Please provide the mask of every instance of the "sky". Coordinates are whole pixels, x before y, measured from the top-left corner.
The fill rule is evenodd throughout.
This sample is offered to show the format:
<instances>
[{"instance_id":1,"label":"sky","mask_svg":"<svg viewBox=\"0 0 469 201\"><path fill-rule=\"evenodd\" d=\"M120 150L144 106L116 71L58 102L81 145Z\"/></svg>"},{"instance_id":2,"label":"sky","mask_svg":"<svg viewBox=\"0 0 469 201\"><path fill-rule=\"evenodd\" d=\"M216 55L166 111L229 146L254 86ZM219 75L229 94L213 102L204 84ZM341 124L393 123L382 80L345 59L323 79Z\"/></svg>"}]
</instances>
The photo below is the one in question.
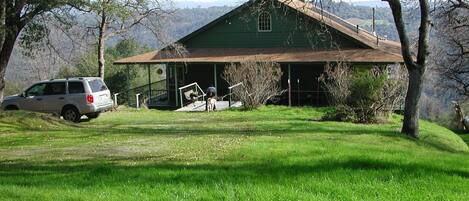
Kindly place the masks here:
<instances>
[{"instance_id":1,"label":"sky","mask_svg":"<svg viewBox=\"0 0 469 201\"><path fill-rule=\"evenodd\" d=\"M222 6L235 6L240 4L248 0L174 0L178 8L179 7L201 7ZM342 1L363 5L367 5L372 6L379 5L383 3L381 0L343 0ZM341 1L341 0L333 0L336 1Z\"/></svg>"},{"instance_id":2,"label":"sky","mask_svg":"<svg viewBox=\"0 0 469 201\"><path fill-rule=\"evenodd\" d=\"M208 3L212 3L225 2L229 2L230 0L175 0L178 2L193 2ZM342 1L349 2L364 2L362 1L369 2L378 2L382 0L344 0ZM241 2L244 0L232 0L234 2Z\"/></svg>"}]
</instances>

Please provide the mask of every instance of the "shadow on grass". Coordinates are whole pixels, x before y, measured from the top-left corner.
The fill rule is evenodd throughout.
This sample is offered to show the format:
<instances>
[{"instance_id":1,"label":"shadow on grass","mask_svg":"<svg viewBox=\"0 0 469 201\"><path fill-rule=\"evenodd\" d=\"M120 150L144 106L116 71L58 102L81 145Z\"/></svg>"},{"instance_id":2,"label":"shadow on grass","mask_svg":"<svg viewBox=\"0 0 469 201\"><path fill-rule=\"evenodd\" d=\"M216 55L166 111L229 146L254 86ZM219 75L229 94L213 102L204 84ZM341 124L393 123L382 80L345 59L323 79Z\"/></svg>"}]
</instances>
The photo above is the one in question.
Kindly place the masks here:
<instances>
[{"instance_id":1,"label":"shadow on grass","mask_svg":"<svg viewBox=\"0 0 469 201\"><path fill-rule=\"evenodd\" d=\"M8 132L12 131L21 133L25 132L72 133L79 133L79 137L87 136L90 137L104 135L145 135L149 136L156 135L172 136L191 135L214 135L227 134L232 135L267 136L277 135L281 136L298 134L319 135L336 135L339 137L349 135L373 135L412 140L403 135L398 132L399 127L393 124L375 125L359 125L347 123L331 122L322 122L312 121L308 118L294 116L290 118L278 117L274 115L266 119L262 118L244 118L241 116L231 116L220 118L216 116L206 116L207 119L200 118L200 116L183 116L179 119L172 121L168 119L155 120L155 122L147 121L139 122L135 124L125 122L112 122L104 124L87 124L73 124L52 118L49 125L40 129L35 125L19 121L11 125L5 125L4 128ZM422 140L413 142L420 145L426 145L433 148L444 151L457 152L447 145L429 141ZM66 138L74 138L71 134ZM291 111L289 108L284 111Z\"/></svg>"},{"instance_id":2,"label":"shadow on grass","mask_svg":"<svg viewBox=\"0 0 469 201\"><path fill-rule=\"evenodd\" d=\"M328 122L322 122L320 123L302 119L283 123L273 124L248 124L242 127L236 126L212 126L197 127L197 124L179 124L171 123L169 127L162 124L150 125L152 127L144 127L149 125L122 126L119 124L114 124L103 126L86 127L76 125L72 127L66 127L47 129L45 130L50 134L55 132L60 133L70 132L73 133L80 133L77 135L66 135L69 139L73 138L96 137L106 135L110 136L115 135L119 135L170 136L178 137L185 136L229 135L262 136L284 136L301 134L304 135L321 135L336 136L339 138L349 135L370 135L383 136L398 139L404 139L412 141L417 144L424 145L443 151L458 152L450 147L443 144L424 140L413 140L398 132L398 127L394 128L392 124L382 125L382 127L363 127L359 125L351 125L346 123ZM19 132L34 131L39 131L22 126Z\"/></svg>"},{"instance_id":3,"label":"shadow on grass","mask_svg":"<svg viewBox=\"0 0 469 201\"><path fill-rule=\"evenodd\" d=\"M317 180L325 176L338 182L347 177L367 177L371 178L388 175L404 179L412 178L417 179L432 178L436 176L461 177L465 179L469 179L469 172L455 169L450 170L418 164L402 164L370 159L353 158L345 161L321 161L314 164L291 164L287 165L280 162L247 162L230 165L226 164L215 165L211 164L184 165L176 163L155 164L131 166L126 166L109 163L102 163L94 161L78 161L72 162L36 164L16 162L12 163L0 162L0 184L5 185L11 185L32 186L44 188L51 187L60 187L64 185L70 185L76 187L87 187L95 185L114 185L134 183L141 185L176 185L180 184L195 185L212 185L218 182L237 184L242 184L246 182L257 183L271 183L280 179L289 179L293 180L298 177L307 178L314 175ZM379 170L379 176L375 172Z\"/></svg>"}]
</instances>

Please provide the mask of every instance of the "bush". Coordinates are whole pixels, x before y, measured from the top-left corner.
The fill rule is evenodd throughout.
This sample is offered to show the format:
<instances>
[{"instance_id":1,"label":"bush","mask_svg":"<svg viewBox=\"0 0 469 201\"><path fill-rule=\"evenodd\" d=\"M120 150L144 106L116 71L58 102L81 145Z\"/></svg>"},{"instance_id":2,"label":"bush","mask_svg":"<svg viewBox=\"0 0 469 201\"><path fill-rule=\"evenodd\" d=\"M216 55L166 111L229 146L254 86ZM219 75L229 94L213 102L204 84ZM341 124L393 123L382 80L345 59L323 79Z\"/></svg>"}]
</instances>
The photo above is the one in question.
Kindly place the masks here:
<instances>
[{"instance_id":1,"label":"bush","mask_svg":"<svg viewBox=\"0 0 469 201\"><path fill-rule=\"evenodd\" d=\"M347 65L341 63L334 67L327 65L325 72L320 78L326 88L330 93L329 97L331 104L338 108L332 113L328 115L324 118L328 120L345 121L364 123L376 123L386 121L391 113L403 102L406 89L406 77L402 74L398 74L390 76L387 73L387 67L375 67L371 69L352 69Z\"/></svg>"},{"instance_id":2,"label":"bush","mask_svg":"<svg viewBox=\"0 0 469 201\"><path fill-rule=\"evenodd\" d=\"M338 63L335 67L328 63L325 67L325 72L318 78L322 82L325 89L328 93L329 99L332 105L342 105L346 103L346 101L350 94L350 86L353 74L352 70L349 66L344 63Z\"/></svg>"},{"instance_id":3,"label":"bush","mask_svg":"<svg viewBox=\"0 0 469 201\"><path fill-rule=\"evenodd\" d=\"M339 105L333 110L328 112L323 116L322 120L327 121L332 121L351 122L356 122L357 118L357 116L354 110L350 107L346 105Z\"/></svg>"},{"instance_id":4,"label":"bush","mask_svg":"<svg viewBox=\"0 0 469 201\"><path fill-rule=\"evenodd\" d=\"M234 85L242 82L244 88L238 88L233 91L235 97L241 100L245 109L254 109L266 104L270 100L276 96L280 95L284 92L281 89L280 82L282 75L281 67L278 63L265 61L258 61L255 60L251 61L244 61L238 64L233 63L226 68L223 74L223 78L227 81L229 85Z\"/></svg>"},{"instance_id":5,"label":"bush","mask_svg":"<svg viewBox=\"0 0 469 201\"><path fill-rule=\"evenodd\" d=\"M350 86L350 94L347 99L347 103L355 112L357 118L356 121L360 123L372 123L377 122L378 114L381 110L379 107L379 103L382 97L381 97L387 77L381 73L373 73L373 71L365 70L367 71L363 71L355 73L352 82Z\"/></svg>"},{"instance_id":6,"label":"bush","mask_svg":"<svg viewBox=\"0 0 469 201\"><path fill-rule=\"evenodd\" d=\"M4 95L7 96L22 93L23 90L25 86L21 83L20 82L10 81L6 80Z\"/></svg>"}]
</instances>

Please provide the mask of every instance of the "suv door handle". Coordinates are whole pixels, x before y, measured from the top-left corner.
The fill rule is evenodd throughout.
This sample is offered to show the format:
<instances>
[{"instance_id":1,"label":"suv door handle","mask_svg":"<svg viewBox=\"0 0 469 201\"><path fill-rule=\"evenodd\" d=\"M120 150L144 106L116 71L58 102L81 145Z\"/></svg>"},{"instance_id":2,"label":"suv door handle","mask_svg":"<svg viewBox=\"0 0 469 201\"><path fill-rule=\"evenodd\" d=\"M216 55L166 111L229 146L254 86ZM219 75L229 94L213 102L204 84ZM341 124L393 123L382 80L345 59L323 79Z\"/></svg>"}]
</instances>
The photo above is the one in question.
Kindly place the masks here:
<instances>
[{"instance_id":1,"label":"suv door handle","mask_svg":"<svg viewBox=\"0 0 469 201\"><path fill-rule=\"evenodd\" d=\"M62 97L59 97L59 100L64 100L66 98Z\"/></svg>"},{"instance_id":2,"label":"suv door handle","mask_svg":"<svg viewBox=\"0 0 469 201\"><path fill-rule=\"evenodd\" d=\"M42 101L44 99L40 98L35 99L38 101Z\"/></svg>"}]
</instances>

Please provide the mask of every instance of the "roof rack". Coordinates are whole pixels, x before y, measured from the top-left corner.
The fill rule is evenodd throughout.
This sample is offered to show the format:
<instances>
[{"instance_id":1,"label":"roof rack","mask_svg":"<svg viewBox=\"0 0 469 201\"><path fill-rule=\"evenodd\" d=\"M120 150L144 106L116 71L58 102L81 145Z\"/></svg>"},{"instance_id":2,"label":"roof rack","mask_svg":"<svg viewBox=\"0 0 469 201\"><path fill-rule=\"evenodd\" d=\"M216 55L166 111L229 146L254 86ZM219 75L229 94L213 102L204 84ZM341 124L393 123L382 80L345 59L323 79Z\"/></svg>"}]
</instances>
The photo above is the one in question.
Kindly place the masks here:
<instances>
[{"instance_id":1,"label":"roof rack","mask_svg":"<svg viewBox=\"0 0 469 201\"><path fill-rule=\"evenodd\" d=\"M65 78L66 80L73 79L83 80L84 78L84 76L76 76L78 77L72 76L74 77L67 77Z\"/></svg>"}]
</instances>

